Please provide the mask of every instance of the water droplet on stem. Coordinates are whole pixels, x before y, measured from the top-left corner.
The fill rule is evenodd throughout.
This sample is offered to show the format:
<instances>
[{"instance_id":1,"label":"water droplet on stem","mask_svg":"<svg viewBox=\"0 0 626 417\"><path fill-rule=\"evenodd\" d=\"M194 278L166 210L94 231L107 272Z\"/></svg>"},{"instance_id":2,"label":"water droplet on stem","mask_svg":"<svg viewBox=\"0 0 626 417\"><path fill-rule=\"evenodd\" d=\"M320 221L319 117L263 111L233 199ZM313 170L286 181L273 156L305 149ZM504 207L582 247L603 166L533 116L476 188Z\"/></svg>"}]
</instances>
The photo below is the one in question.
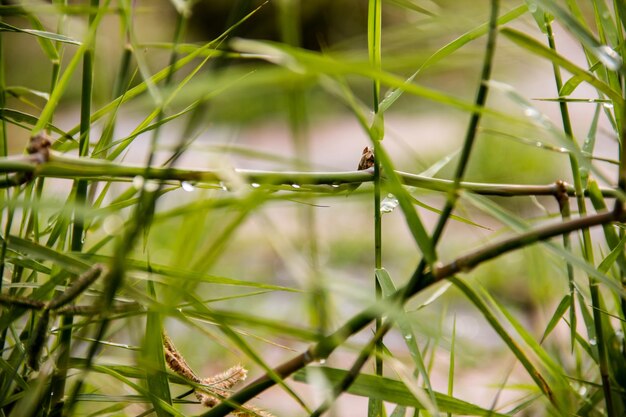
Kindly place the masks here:
<instances>
[{"instance_id":1,"label":"water droplet on stem","mask_svg":"<svg viewBox=\"0 0 626 417\"><path fill-rule=\"evenodd\" d=\"M195 186L190 182L186 181L182 181L181 183L181 187L184 191L191 192L195 190Z\"/></svg>"},{"instance_id":2,"label":"water droplet on stem","mask_svg":"<svg viewBox=\"0 0 626 417\"><path fill-rule=\"evenodd\" d=\"M388 194L388 195L381 203L380 208L380 212L384 214L385 213L389 213L393 211L399 204L399 202L397 198L392 194Z\"/></svg>"},{"instance_id":3,"label":"water droplet on stem","mask_svg":"<svg viewBox=\"0 0 626 417\"><path fill-rule=\"evenodd\" d=\"M592 50L596 56L605 67L610 70L615 71L619 70L621 67L623 62L621 56L617 52L607 45L603 45L599 47Z\"/></svg>"}]
</instances>

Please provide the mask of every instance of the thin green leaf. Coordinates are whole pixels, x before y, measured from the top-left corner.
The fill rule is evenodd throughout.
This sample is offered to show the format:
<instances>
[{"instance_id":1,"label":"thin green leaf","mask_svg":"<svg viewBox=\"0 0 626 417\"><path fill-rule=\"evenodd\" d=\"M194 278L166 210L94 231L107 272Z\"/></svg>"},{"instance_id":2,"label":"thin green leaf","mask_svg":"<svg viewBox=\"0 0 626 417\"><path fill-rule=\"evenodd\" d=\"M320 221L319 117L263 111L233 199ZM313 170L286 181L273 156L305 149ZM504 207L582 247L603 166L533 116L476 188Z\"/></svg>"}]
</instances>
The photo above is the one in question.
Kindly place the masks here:
<instances>
[{"instance_id":1,"label":"thin green leaf","mask_svg":"<svg viewBox=\"0 0 626 417\"><path fill-rule=\"evenodd\" d=\"M484 35L488 32L488 23L485 23L467 32L438 50L425 61L404 83L410 84L421 71L433 65L456 51L473 40L477 39ZM501 16L498 20L498 26L501 26L514 20L523 15L527 12L527 5L521 5ZM406 91L401 87L396 87L387 94L380 105L380 110L384 112Z\"/></svg>"},{"instance_id":2,"label":"thin green leaf","mask_svg":"<svg viewBox=\"0 0 626 417\"><path fill-rule=\"evenodd\" d=\"M24 29L18 28L3 22L0 22L0 32L4 31L9 32L19 32L47 39L54 41L59 42L77 45L81 45L81 42L66 36L55 33L40 30L30 29Z\"/></svg>"},{"instance_id":3,"label":"thin green leaf","mask_svg":"<svg viewBox=\"0 0 626 417\"><path fill-rule=\"evenodd\" d=\"M555 397L554 392L540 370L532 363L527 355L518 343L511 337L502 324L479 295L479 294L470 287L463 281L455 277L449 277L450 281L462 291L465 295L479 310L484 318L505 343L509 349L521 363L537 386L557 409L562 411L564 404L559 404L558 399Z\"/></svg>"},{"instance_id":4,"label":"thin green leaf","mask_svg":"<svg viewBox=\"0 0 626 417\"><path fill-rule=\"evenodd\" d=\"M419 13L429 16L435 16L435 14L424 8L416 4L410 0L384 0L387 2L395 5L399 7L403 8Z\"/></svg>"},{"instance_id":5,"label":"thin green leaf","mask_svg":"<svg viewBox=\"0 0 626 417\"><path fill-rule=\"evenodd\" d=\"M450 219L487 230L492 230L485 226L481 225L463 217L456 215L450 215ZM426 204L416 199L415 197L411 196L414 204L425 209L438 214L441 214L441 210Z\"/></svg>"},{"instance_id":6,"label":"thin green leaf","mask_svg":"<svg viewBox=\"0 0 626 417\"><path fill-rule=\"evenodd\" d=\"M624 246L626 242L626 236L624 236L619 242L611 251L602 261L598 266L598 271L601 273L606 274L616 261L619 256L623 256L624 252Z\"/></svg>"},{"instance_id":7,"label":"thin green leaf","mask_svg":"<svg viewBox=\"0 0 626 417\"><path fill-rule=\"evenodd\" d=\"M360 374L356 379L352 386L348 389L348 393L369 398L375 398L384 401L396 404L421 409L425 409L422 405L402 382L387 378L364 374ZM499 417L505 415L485 409L472 404L449 396L438 392L433 393L442 412L448 412L456 414L478 416L488 416ZM332 384L336 384L345 377L347 371L325 367L316 367L313 371L322 373ZM294 380L301 382L308 382L308 375L313 372L311 368L306 368L299 371L294 374ZM425 391L425 395L431 394Z\"/></svg>"},{"instance_id":8,"label":"thin green leaf","mask_svg":"<svg viewBox=\"0 0 626 417\"><path fill-rule=\"evenodd\" d=\"M424 383L429 391L432 404L437 410L437 401L434 395L428 371L427 371L422 354L417 344L417 338L408 319L405 314L399 313L396 318L400 330L416 368L415 376L420 375L424 378ZM386 269L376 269L376 276L382 290L382 294L384 298L388 297L396 291L396 287Z\"/></svg>"},{"instance_id":9,"label":"thin green leaf","mask_svg":"<svg viewBox=\"0 0 626 417\"><path fill-rule=\"evenodd\" d=\"M608 46L603 44L573 16L567 10L563 8L553 0L535 0L554 15L562 25L581 41L589 50L593 54L604 64L606 68L612 71L617 71L621 69L623 64L622 58L613 50Z\"/></svg>"},{"instance_id":10,"label":"thin green leaf","mask_svg":"<svg viewBox=\"0 0 626 417\"><path fill-rule=\"evenodd\" d=\"M162 333L163 335L163 329L160 314L156 312L149 312L147 315L144 345L144 354L142 358L145 362L146 376L146 380L148 388L151 394L151 399L158 417L169 417L172 415L159 405L161 401L171 405L172 401L170 393L164 354ZM148 293L152 297L156 297L154 283L148 283Z\"/></svg>"},{"instance_id":11,"label":"thin green leaf","mask_svg":"<svg viewBox=\"0 0 626 417\"><path fill-rule=\"evenodd\" d=\"M36 259L44 260L52 262L56 265L68 271L76 273L82 273L90 269L92 265L72 255L65 254L50 248L28 240L15 236L9 236L8 243L9 247L14 250L25 254Z\"/></svg>"},{"instance_id":12,"label":"thin green leaf","mask_svg":"<svg viewBox=\"0 0 626 417\"><path fill-rule=\"evenodd\" d=\"M105 0L103 7L99 9L92 22L85 40L80 46L68 64L63 74L58 81L36 124L33 129L32 134L36 134L43 130L51 121L54 113L73 76L74 72L82 60L84 55L90 47L95 35L100 22L111 0Z\"/></svg>"},{"instance_id":13,"label":"thin green leaf","mask_svg":"<svg viewBox=\"0 0 626 417\"><path fill-rule=\"evenodd\" d=\"M32 115L18 110L6 108L2 108L0 111L0 119L24 128L25 129L29 130L36 125L38 121L38 117ZM51 123L48 123L45 128L61 135L64 140L73 140L73 138L66 132Z\"/></svg>"},{"instance_id":14,"label":"thin green leaf","mask_svg":"<svg viewBox=\"0 0 626 417\"><path fill-rule=\"evenodd\" d=\"M545 330L539 343L542 344L548 336L556 326L561 319L564 314L569 308L571 304L571 298L570 294L566 294L562 299L551 318L547 325Z\"/></svg>"},{"instance_id":15,"label":"thin green leaf","mask_svg":"<svg viewBox=\"0 0 626 417\"><path fill-rule=\"evenodd\" d=\"M569 60L550 49L531 37L519 31L508 28L503 28L500 32L512 41L537 55L545 58L573 74L579 77L603 93L613 101L620 110L624 105L624 101L619 92L612 89L609 85L595 77L594 75L586 70L581 68Z\"/></svg>"}]
</instances>

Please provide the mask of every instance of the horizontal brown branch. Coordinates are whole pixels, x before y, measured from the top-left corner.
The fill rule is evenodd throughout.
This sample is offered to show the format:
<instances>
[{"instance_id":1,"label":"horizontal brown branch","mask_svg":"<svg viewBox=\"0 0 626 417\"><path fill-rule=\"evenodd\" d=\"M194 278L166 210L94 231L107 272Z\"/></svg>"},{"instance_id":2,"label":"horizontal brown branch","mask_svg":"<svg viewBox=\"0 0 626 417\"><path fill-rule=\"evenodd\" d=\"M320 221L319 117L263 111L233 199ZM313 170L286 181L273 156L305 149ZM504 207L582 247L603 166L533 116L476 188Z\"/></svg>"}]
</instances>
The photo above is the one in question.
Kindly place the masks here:
<instances>
[{"instance_id":1,"label":"horizontal brown branch","mask_svg":"<svg viewBox=\"0 0 626 417\"><path fill-rule=\"evenodd\" d=\"M487 246L478 250L458 258L448 264L437 267L431 272L427 272L417 281L421 284L407 291L407 288L402 288L390 297L403 304L410 298L434 283L454 275L460 272L467 271L486 261L490 260L517 249L570 232L618 221L622 222L626 221L626 214L620 204L616 204L616 209L610 212L604 212L567 221L547 225ZM324 359L329 355L350 336L360 331L379 315L379 310L375 307L369 307L352 318L338 330L311 347L305 352L285 362L274 369L275 373L282 378L286 378L298 370L303 368L315 360ZM202 417L223 417L234 409L231 403L242 404L276 384L268 375L264 375L251 383L230 398L228 403L221 403L213 409L203 414Z\"/></svg>"}]
</instances>

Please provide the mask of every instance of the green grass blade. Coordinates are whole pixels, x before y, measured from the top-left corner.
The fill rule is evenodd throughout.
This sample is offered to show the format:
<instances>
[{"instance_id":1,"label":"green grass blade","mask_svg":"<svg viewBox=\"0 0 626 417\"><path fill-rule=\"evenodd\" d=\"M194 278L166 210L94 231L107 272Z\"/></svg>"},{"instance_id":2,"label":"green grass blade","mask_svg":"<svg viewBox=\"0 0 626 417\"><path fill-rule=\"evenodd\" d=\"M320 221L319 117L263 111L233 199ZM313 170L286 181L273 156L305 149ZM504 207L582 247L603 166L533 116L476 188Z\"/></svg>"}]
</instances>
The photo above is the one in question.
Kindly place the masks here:
<instances>
[{"instance_id":1,"label":"green grass blade","mask_svg":"<svg viewBox=\"0 0 626 417\"><path fill-rule=\"evenodd\" d=\"M455 52L468 43L485 35L488 31L488 23L484 23L474 29L465 33L451 42L447 44L438 50L425 61L406 81L407 84L412 82L419 73ZM527 5L521 5L504 14L497 19L498 27L515 20L527 12ZM380 108L383 112L389 109L391 106L404 92L404 88L394 88L387 94L380 104Z\"/></svg>"},{"instance_id":2,"label":"green grass blade","mask_svg":"<svg viewBox=\"0 0 626 417\"><path fill-rule=\"evenodd\" d=\"M147 317L144 344L144 354L142 358L146 372L146 380L148 389L151 394L151 399L158 417L170 417L172 414L168 412L160 405L162 401L170 405L172 402L165 363L162 334L163 330L160 314L156 312L148 312ZM148 294L152 297L156 297L154 285L152 282L148 282Z\"/></svg>"},{"instance_id":3,"label":"green grass blade","mask_svg":"<svg viewBox=\"0 0 626 417\"><path fill-rule=\"evenodd\" d=\"M534 54L547 59L585 81L611 99L619 110L624 106L624 100L619 92L612 89L609 85L595 77L591 73L575 64L566 58L550 49L531 37L519 31L508 28L501 29L502 34L515 43L530 51Z\"/></svg>"},{"instance_id":4,"label":"green grass blade","mask_svg":"<svg viewBox=\"0 0 626 417\"><path fill-rule=\"evenodd\" d=\"M621 70L623 65L622 58L613 50L609 46L604 45L573 16L553 0L537 0L537 2L554 15L557 20L562 24L587 47L589 51L597 57L605 66L608 70L615 71Z\"/></svg>"},{"instance_id":5,"label":"green grass blade","mask_svg":"<svg viewBox=\"0 0 626 417\"><path fill-rule=\"evenodd\" d=\"M0 22L0 31L13 32L19 32L54 41L76 45L81 45L82 43L76 40L60 34L40 30L30 29L23 29L15 27L4 22ZM55 57L58 59L58 56Z\"/></svg>"},{"instance_id":6,"label":"green grass blade","mask_svg":"<svg viewBox=\"0 0 626 417\"><path fill-rule=\"evenodd\" d=\"M84 55L90 47L91 43L94 38L101 19L102 19L111 0L106 0L95 16L85 39L76 52L70 61L51 94L49 99L41 113L37 122L33 128L32 133L34 135L40 132L50 123L61 98L66 90L77 67Z\"/></svg>"},{"instance_id":7,"label":"green grass blade","mask_svg":"<svg viewBox=\"0 0 626 417\"><path fill-rule=\"evenodd\" d=\"M424 383L430 394L430 399L436 410L438 406L436 398L430 381L430 377L425 365L423 356L417 344L417 337L413 330L409 321L405 314L399 313L397 319L398 325L415 366L415 376L421 375L424 380ZM388 297L396 291L396 287L388 272L384 269L377 269L376 276L381 286L383 293L383 297Z\"/></svg>"},{"instance_id":8,"label":"green grass blade","mask_svg":"<svg viewBox=\"0 0 626 417\"><path fill-rule=\"evenodd\" d=\"M571 306L571 295L567 293L562 299L555 310L546 327L539 343L542 344L556 326L561 319L565 313Z\"/></svg>"},{"instance_id":9,"label":"green grass blade","mask_svg":"<svg viewBox=\"0 0 626 417\"><path fill-rule=\"evenodd\" d=\"M526 370L539 389L557 410L563 411L565 404L559 404L559 398L555 397L553 389L551 388L543 374L531 361L522 348L509 334L490 308L486 304L475 290L470 287L463 281L455 277L451 277L450 280L456 287L460 289L463 293L478 309L484 318L496 332Z\"/></svg>"},{"instance_id":10,"label":"green grass blade","mask_svg":"<svg viewBox=\"0 0 626 417\"><path fill-rule=\"evenodd\" d=\"M424 409L422 405L406 386L402 382L374 375L360 374L352 386L348 389L348 393L359 396L371 398L376 398L388 402L409 407ZM434 394L442 412L449 412L455 414L477 416L490 416L497 417L505 415L483 409L467 402L436 392ZM325 367L315 368L315 372L320 372L332 383L337 383L345 377L346 371ZM311 371L307 368L299 371L294 374L294 380L301 382L307 382L308 375Z\"/></svg>"}]
</instances>

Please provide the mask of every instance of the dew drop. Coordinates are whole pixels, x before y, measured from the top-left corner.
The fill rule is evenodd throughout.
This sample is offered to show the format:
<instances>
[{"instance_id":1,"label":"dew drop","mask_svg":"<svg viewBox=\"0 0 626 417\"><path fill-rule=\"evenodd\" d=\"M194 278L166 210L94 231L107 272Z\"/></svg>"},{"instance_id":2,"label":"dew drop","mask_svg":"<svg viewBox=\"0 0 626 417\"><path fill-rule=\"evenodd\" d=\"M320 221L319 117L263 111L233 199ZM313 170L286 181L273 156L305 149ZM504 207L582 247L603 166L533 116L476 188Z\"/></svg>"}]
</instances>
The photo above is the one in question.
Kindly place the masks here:
<instances>
[{"instance_id":1,"label":"dew drop","mask_svg":"<svg viewBox=\"0 0 626 417\"><path fill-rule=\"evenodd\" d=\"M621 56L617 52L607 45L603 45L599 47L592 50L597 57L609 70L616 71L620 69L623 62Z\"/></svg>"},{"instance_id":2,"label":"dew drop","mask_svg":"<svg viewBox=\"0 0 626 417\"><path fill-rule=\"evenodd\" d=\"M536 108L532 107L528 107L524 110L524 114L528 117L535 118L539 118L541 115L539 111Z\"/></svg>"},{"instance_id":3,"label":"dew drop","mask_svg":"<svg viewBox=\"0 0 626 417\"><path fill-rule=\"evenodd\" d=\"M542 142L537 141L535 144L535 146L540 148L544 146L543 145Z\"/></svg>"},{"instance_id":4,"label":"dew drop","mask_svg":"<svg viewBox=\"0 0 626 417\"><path fill-rule=\"evenodd\" d=\"M181 187L184 191L191 192L195 190L195 186L190 182L186 181L182 181L181 183Z\"/></svg>"},{"instance_id":5,"label":"dew drop","mask_svg":"<svg viewBox=\"0 0 626 417\"><path fill-rule=\"evenodd\" d=\"M389 213L393 211L399 204L399 202L396 197L392 194L388 194L388 195L381 203L380 208L380 212L383 213Z\"/></svg>"},{"instance_id":6,"label":"dew drop","mask_svg":"<svg viewBox=\"0 0 626 417\"><path fill-rule=\"evenodd\" d=\"M228 191L228 189L226 185L225 186L224 182L220 182L219 184L220 188L224 191Z\"/></svg>"},{"instance_id":7,"label":"dew drop","mask_svg":"<svg viewBox=\"0 0 626 417\"><path fill-rule=\"evenodd\" d=\"M251 183L251 187L254 188L259 188L260 186L260 184L258 183Z\"/></svg>"},{"instance_id":8,"label":"dew drop","mask_svg":"<svg viewBox=\"0 0 626 417\"><path fill-rule=\"evenodd\" d=\"M331 187L335 188L339 188L339 185L337 184L331 184Z\"/></svg>"},{"instance_id":9,"label":"dew drop","mask_svg":"<svg viewBox=\"0 0 626 417\"><path fill-rule=\"evenodd\" d=\"M589 340L589 344L592 346L596 346L597 344L597 340L594 338L593 338Z\"/></svg>"},{"instance_id":10,"label":"dew drop","mask_svg":"<svg viewBox=\"0 0 626 417\"><path fill-rule=\"evenodd\" d=\"M528 5L528 9L530 13L535 13L538 9L538 7L536 3L532 2L531 1Z\"/></svg>"},{"instance_id":11,"label":"dew drop","mask_svg":"<svg viewBox=\"0 0 626 417\"><path fill-rule=\"evenodd\" d=\"M326 359L320 359L319 362L319 364L324 365L326 363Z\"/></svg>"},{"instance_id":12,"label":"dew drop","mask_svg":"<svg viewBox=\"0 0 626 417\"><path fill-rule=\"evenodd\" d=\"M613 103L609 102L605 102L604 104L603 102L603 107L607 109L613 109L614 107Z\"/></svg>"},{"instance_id":13,"label":"dew drop","mask_svg":"<svg viewBox=\"0 0 626 417\"><path fill-rule=\"evenodd\" d=\"M139 190L143 188L144 182L145 182L143 177L138 175L132 179L132 184L135 189Z\"/></svg>"},{"instance_id":14,"label":"dew drop","mask_svg":"<svg viewBox=\"0 0 626 417\"><path fill-rule=\"evenodd\" d=\"M291 184L292 188L296 189L300 189L301 187L300 185L293 183L295 184Z\"/></svg>"},{"instance_id":15,"label":"dew drop","mask_svg":"<svg viewBox=\"0 0 626 417\"><path fill-rule=\"evenodd\" d=\"M579 390L578 391L579 395L584 396L585 396L587 392L587 388L585 386L581 386Z\"/></svg>"},{"instance_id":16,"label":"dew drop","mask_svg":"<svg viewBox=\"0 0 626 417\"><path fill-rule=\"evenodd\" d=\"M408 341L412 340L412 335L410 334L408 334L403 337Z\"/></svg>"}]
</instances>

